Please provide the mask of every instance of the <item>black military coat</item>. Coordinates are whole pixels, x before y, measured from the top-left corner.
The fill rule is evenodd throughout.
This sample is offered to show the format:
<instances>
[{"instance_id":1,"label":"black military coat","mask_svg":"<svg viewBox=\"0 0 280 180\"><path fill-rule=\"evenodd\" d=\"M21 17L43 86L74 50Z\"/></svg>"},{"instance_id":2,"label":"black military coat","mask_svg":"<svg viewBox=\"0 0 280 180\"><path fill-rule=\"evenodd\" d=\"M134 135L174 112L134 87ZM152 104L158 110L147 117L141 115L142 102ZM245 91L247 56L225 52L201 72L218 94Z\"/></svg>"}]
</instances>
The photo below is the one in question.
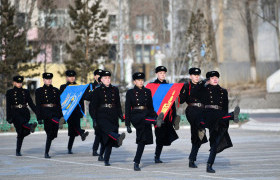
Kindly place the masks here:
<instances>
[{"instance_id":1,"label":"black military coat","mask_svg":"<svg viewBox=\"0 0 280 180\"><path fill-rule=\"evenodd\" d=\"M176 116L176 107L175 102L174 102L171 108L166 116L164 120L164 123L160 128L156 128L155 130L156 140L156 144L167 146L171 145L171 143L177 139L178 139L178 136L175 130L174 130L172 121ZM165 79L163 82L162 82L157 79L153 82L155 83L162 84L168 84Z\"/></svg>"},{"instance_id":2,"label":"black military coat","mask_svg":"<svg viewBox=\"0 0 280 180\"><path fill-rule=\"evenodd\" d=\"M27 106L28 105L36 115L36 111L37 112L35 104L34 104L29 92L27 89L20 88L14 87L14 88L7 91L6 94L6 99L7 121L9 121L13 122L15 127L18 134L24 136L28 135L31 132L23 132L22 124L28 123L30 119L30 112ZM20 108L15 108L14 106L18 106Z\"/></svg>"},{"instance_id":3,"label":"black military coat","mask_svg":"<svg viewBox=\"0 0 280 180\"><path fill-rule=\"evenodd\" d=\"M119 123L119 118L123 120L123 117L120 100L119 91L117 87L110 85L107 87L103 84L102 83L99 87L94 90L93 95L91 99L90 105L92 109L92 113L93 121L96 121L98 127L101 131L102 140L105 145L109 142L109 138L108 134L111 132L118 133ZM104 105L107 105L111 107L104 107ZM116 144L113 145L116 146Z\"/></svg>"},{"instance_id":4,"label":"black military coat","mask_svg":"<svg viewBox=\"0 0 280 180\"><path fill-rule=\"evenodd\" d=\"M206 105L216 105L222 108L220 109L211 109L205 108L204 112L203 114L206 120L206 125L209 129L210 133L210 144L211 146L216 145L217 149L217 154L225 149L233 146L228 131L229 123L228 121L224 121L223 122L222 117L228 113L228 94L227 90L217 85L216 86L208 85L208 86L204 87L202 91L202 103Z\"/></svg>"},{"instance_id":5,"label":"black military coat","mask_svg":"<svg viewBox=\"0 0 280 180\"><path fill-rule=\"evenodd\" d=\"M52 121L52 118L56 118L59 119L63 116L62 114L60 102L60 94L59 90L51 85L49 86L44 85L44 86L37 89L36 90L35 95L37 110L37 119L40 120L44 120L44 128L46 132L52 139L56 137L57 137L58 125L56 122ZM54 107L44 107L44 105L50 105Z\"/></svg>"},{"instance_id":6,"label":"black military coat","mask_svg":"<svg viewBox=\"0 0 280 180\"><path fill-rule=\"evenodd\" d=\"M154 110L151 92L150 90L144 87L141 89L136 86L134 86L134 88L127 91L126 95L125 110L125 120L126 126L130 126L131 122L134 127L135 127L136 131L136 142L137 144L141 142L147 145L148 144L153 144L153 139L152 128L151 124L145 123L145 118L151 117L154 118L158 116ZM137 109L133 109L133 108L138 106L144 106L147 108L143 110Z\"/></svg>"},{"instance_id":7,"label":"black military coat","mask_svg":"<svg viewBox=\"0 0 280 180\"><path fill-rule=\"evenodd\" d=\"M191 126L191 140L192 144L202 144L208 142L206 134L202 140L199 139L198 134L198 130L201 126L200 122L204 122L203 117L204 119L203 114L204 108L200 107L192 106L188 106L185 111L186 117ZM180 100L180 104L183 104L185 101L187 104L194 103L201 103L202 105L202 89L204 85L203 81L198 83L199 84L195 84L190 81L186 83L185 83L180 93L179 98Z\"/></svg>"}]
</instances>

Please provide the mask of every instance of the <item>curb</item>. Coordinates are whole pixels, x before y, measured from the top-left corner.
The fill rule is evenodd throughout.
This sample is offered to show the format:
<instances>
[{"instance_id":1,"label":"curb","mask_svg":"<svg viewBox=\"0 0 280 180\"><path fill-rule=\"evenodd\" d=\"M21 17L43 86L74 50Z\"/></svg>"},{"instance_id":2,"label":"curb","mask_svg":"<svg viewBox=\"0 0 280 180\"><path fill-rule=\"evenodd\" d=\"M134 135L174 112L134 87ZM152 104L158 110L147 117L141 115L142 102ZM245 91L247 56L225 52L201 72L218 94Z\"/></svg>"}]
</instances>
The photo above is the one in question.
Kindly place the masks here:
<instances>
[{"instance_id":1,"label":"curb","mask_svg":"<svg viewBox=\"0 0 280 180\"><path fill-rule=\"evenodd\" d=\"M241 126L240 128L246 130L253 130L264 131L279 132L280 130L280 123L265 123L259 122L253 119L254 118L249 118L249 121Z\"/></svg>"}]
</instances>

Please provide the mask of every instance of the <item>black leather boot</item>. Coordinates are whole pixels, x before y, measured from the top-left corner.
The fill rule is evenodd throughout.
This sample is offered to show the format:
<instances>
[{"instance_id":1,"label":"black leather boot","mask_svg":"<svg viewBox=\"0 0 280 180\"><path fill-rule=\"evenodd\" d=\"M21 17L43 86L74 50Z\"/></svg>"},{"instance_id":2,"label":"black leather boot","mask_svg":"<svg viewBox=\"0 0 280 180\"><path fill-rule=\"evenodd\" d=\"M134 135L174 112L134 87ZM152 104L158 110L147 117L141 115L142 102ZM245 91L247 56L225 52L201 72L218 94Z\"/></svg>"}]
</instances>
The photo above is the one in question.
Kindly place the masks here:
<instances>
[{"instance_id":1,"label":"black leather boot","mask_svg":"<svg viewBox=\"0 0 280 180\"><path fill-rule=\"evenodd\" d=\"M121 146L123 141L125 138L125 133L122 133L117 140L118 144L118 146Z\"/></svg>"},{"instance_id":2,"label":"black leather boot","mask_svg":"<svg viewBox=\"0 0 280 180\"><path fill-rule=\"evenodd\" d=\"M139 163L134 163L134 171L141 171L141 168L139 167Z\"/></svg>"},{"instance_id":3,"label":"black leather boot","mask_svg":"<svg viewBox=\"0 0 280 180\"><path fill-rule=\"evenodd\" d=\"M104 159L102 155L101 154L98 158L98 161L104 161Z\"/></svg>"},{"instance_id":4,"label":"black leather boot","mask_svg":"<svg viewBox=\"0 0 280 180\"><path fill-rule=\"evenodd\" d=\"M194 160L189 160L189 167L192 168L197 168L197 165L196 165Z\"/></svg>"},{"instance_id":5,"label":"black leather boot","mask_svg":"<svg viewBox=\"0 0 280 180\"><path fill-rule=\"evenodd\" d=\"M157 163L163 163L160 158L155 156L154 160L156 164Z\"/></svg>"},{"instance_id":6,"label":"black leather boot","mask_svg":"<svg viewBox=\"0 0 280 180\"><path fill-rule=\"evenodd\" d=\"M106 166L110 166L110 165L109 161L105 161L104 164Z\"/></svg>"},{"instance_id":7,"label":"black leather boot","mask_svg":"<svg viewBox=\"0 0 280 180\"><path fill-rule=\"evenodd\" d=\"M35 121L31 126L30 130L32 134L33 133L34 133L37 126L37 123Z\"/></svg>"},{"instance_id":8,"label":"black leather boot","mask_svg":"<svg viewBox=\"0 0 280 180\"><path fill-rule=\"evenodd\" d=\"M81 137L82 141L86 140L86 138L89 134L89 132L87 131L81 135Z\"/></svg>"},{"instance_id":9,"label":"black leather boot","mask_svg":"<svg viewBox=\"0 0 280 180\"><path fill-rule=\"evenodd\" d=\"M206 171L209 173L215 173L215 171L212 167L212 164L207 163L207 167Z\"/></svg>"},{"instance_id":10,"label":"black leather boot","mask_svg":"<svg viewBox=\"0 0 280 180\"><path fill-rule=\"evenodd\" d=\"M98 151L93 150L92 155L93 156L98 156L100 155L96 152Z\"/></svg>"}]
</instances>

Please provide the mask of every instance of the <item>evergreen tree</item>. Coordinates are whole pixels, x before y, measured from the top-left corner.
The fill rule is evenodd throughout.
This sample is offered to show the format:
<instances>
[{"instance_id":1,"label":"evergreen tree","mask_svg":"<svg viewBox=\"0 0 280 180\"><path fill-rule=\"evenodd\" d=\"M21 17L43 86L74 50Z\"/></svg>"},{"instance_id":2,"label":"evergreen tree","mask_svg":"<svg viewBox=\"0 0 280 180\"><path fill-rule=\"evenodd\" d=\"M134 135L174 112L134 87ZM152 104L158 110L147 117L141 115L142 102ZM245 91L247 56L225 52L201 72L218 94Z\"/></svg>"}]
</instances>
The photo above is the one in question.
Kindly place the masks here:
<instances>
[{"instance_id":1,"label":"evergreen tree","mask_svg":"<svg viewBox=\"0 0 280 180\"><path fill-rule=\"evenodd\" d=\"M12 77L15 75L20 74L29 70L33 70L37 68L41 64L35 63L30 63L33 57L37 54L28 50L27 51L26 34L23 29L19 29L14 23L15 10L14 6L11 5L9 0L1 0L0 13L0 82L1 80L0 87L0 93L4 93L8 88L12 86ZM30 74L30 77L33 77L39 74Z\"/></svg>"},{"instance_id":2,"label":"evergreen tree","mask_svg":"<svg viewBox=\"0 0 280 180\"><path fill-rule=\"evenodd\" d=\"M66 68L75 70L81 79L82 83L87 83L88 78L88 74L93 71L96 67L97 63L97 59L101 56L107 56L108 46L105 41L105 38L107 34L109 27L108 25L107 10L102 9L101 0L92 1L88 0L75 0L74 6L69 5L69 13L71 20L70 26L74 33L75 37L73 41L66 45L67 50L71 57L68 61L65 61Z\"/></svg>"}]
</instances>

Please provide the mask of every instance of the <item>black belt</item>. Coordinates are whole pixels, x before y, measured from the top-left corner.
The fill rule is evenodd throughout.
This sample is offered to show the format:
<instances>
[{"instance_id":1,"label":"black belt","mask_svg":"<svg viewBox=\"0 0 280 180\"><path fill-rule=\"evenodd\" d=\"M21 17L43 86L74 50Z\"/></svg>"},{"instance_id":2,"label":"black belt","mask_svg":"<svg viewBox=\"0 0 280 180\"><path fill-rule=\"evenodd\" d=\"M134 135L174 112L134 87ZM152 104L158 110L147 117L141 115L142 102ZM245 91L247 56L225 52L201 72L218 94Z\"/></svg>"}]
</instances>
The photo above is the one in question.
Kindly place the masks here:
<instances>
[{"instance_id":1,"label":"black belt","mask_svg":"<svg viewBox=\"0 0 280 180\"><path fill-rule=\"evenodd\" d=\"M117 106L114 104L103 104L99 107L102 108L115 108Z\"/></svg>"},{"instance_id":2,"label":"black belt","mask_svg":"<svg viewBox=\"0 0 280 180\"><path fill-rule=\"evenodd\" d=\"M144 110L148 108L145 106L136 106L131 109L140 110Z\"/></svg>"},{"instance_id":3,"label":"black belt","mask_svg":"<svg viewBox=\"0 0 280 180\"><path fill-rule=\"evenodd\" d=\"M217 105L205 105L205 108L209 109L207 108L211 109L222 110L222 107Z\"/></svg>"},{"instance_id":4,"label":"black belt","mask_svg":"<svg viewBox=\"0 0 280 180\"><path fill-rule=\"evenodd\" d=\"M192 106L197 107L204 108L204 105L201 103L188 103L188 106Z\"/></svg>"},{"instance_id":5,"label":"black belt","mask_svg":"<svg viewBox=\"0 0 280 180\"><path fill-rule=\"evenodd\" d=\"M41 104L42 107L56 107L58 105L56 104Z\"/></svg>"},{"instance_id":6,"label":"black belt","mask_svg":"<svg viewBox=\"0 0 280 180\"><path fill-rule=\"evenodd\" d=\"M28 106L26 105L18 104L20 105L13 105L12 108L18 109L25 108Z\"/></svg>"}]
</instances>

